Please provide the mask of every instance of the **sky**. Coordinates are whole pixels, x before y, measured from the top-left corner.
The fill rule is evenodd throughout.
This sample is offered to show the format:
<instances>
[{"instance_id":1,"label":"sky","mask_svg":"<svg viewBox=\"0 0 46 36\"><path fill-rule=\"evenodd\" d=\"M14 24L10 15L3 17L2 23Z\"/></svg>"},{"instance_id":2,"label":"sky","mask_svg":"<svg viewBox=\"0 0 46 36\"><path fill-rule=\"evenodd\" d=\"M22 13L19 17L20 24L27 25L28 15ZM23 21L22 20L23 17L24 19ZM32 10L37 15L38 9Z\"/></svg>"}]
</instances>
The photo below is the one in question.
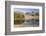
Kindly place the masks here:
<instances>
[{"instance_id":1,"label":"sky","mask_svg":"<svg viewBox=\"0 0 46 36\"><path fill-rule=\"evenodd\" d=\"M32 11L37 12L39 12L39 9L35 9L29 8L15 8L14 11L20 12L24 12L24 13L28 12L32 13Z\"/></svg>"}]
</instances>

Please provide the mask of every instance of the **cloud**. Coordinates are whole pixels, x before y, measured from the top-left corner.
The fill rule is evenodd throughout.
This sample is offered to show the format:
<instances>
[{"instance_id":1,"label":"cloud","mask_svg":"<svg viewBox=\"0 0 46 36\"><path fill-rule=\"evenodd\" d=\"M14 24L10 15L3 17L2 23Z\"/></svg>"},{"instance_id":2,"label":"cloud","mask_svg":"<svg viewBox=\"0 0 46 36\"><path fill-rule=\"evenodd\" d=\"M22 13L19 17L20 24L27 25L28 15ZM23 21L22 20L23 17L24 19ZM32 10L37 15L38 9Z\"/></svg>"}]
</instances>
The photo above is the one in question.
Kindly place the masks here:
<instances>
[{"instance_id":1,"label":"cloud","mask_svg":"<svg viewBox=\"0 0 46 36\"><path fill-rule=\"evenodd\" d=\"M16 8L13 10L20 12L25 12L23 13L29 12L33 12L31 11L38 12L39 12L39 9L35 9L29 8Z\"/></svg>"}]
</instances>

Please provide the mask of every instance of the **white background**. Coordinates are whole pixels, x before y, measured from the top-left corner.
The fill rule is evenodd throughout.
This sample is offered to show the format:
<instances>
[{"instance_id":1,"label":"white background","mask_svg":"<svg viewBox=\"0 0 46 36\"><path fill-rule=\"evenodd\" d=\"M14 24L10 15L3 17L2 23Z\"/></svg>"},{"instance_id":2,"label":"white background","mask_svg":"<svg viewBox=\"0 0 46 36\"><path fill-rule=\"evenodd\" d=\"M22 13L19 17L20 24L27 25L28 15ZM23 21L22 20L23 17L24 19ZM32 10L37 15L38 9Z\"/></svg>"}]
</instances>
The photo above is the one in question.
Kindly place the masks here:
<instances>
[{"instance_id":1,"label":"white background","mask_svg":"<svg viewBox=\"0 0 46 36\"><path fill-rule=\"evenodd\" d=\"M6 36L4 35L5 33L5 4L4 0L0 0L0 36ZM33 34L29 34L17 35L10 35L13 36L46 36L46 31L45 32L45 33ZM46 0L20 0L18 1L23 1L34 2L41 2L44 3L42 2L46 3ZM45 11L45 16L46 14L46 10ZM45 26L46 27L46 24L45 22ZM17 1L19 0L15 0ZM46 6L46 4L44 5ZM44 8L46 9L46 7ZM46 18L46 16L44 17ZM46 19L44 20L46 21ZM45 28L45 31L46 29L46 28Z\"/></svg>"}]
</instances>

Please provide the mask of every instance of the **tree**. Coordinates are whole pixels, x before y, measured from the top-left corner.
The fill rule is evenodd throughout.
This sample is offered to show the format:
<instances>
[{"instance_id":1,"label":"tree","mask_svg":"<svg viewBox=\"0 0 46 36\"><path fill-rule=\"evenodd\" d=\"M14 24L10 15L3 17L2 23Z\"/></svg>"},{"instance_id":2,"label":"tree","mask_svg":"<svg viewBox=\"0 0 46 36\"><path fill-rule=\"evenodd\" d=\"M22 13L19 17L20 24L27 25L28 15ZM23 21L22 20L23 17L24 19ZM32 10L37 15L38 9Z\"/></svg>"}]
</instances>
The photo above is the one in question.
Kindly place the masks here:
<instances>
[{"instance_id":1,"label":"tree","mask_svg":"<svg viewBox=\"0 0 46 36\"><path fill-rule=\"evenodd\" d=\"M24 14L15 12L14 14L14 24L20 24L24 22L24 20L15 20L15 19L20 18L24 18Z\"/></svg>"}]
</instances>

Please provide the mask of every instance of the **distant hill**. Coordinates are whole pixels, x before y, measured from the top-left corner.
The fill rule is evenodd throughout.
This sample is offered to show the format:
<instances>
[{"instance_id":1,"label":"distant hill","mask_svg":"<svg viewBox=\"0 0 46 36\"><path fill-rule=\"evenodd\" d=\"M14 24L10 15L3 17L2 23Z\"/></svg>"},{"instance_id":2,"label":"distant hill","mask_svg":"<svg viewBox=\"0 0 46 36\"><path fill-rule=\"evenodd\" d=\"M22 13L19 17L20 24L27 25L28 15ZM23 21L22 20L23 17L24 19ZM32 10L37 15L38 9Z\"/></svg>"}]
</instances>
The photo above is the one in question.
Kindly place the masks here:
<instances>
[{"instance_id":1,"label":"distant hill","mask_svg":"<svg viewBox=\"0 0 46 36\"><path fill-rule=\"evenodd\" d=\"M27 12L24 14L31 15L35 15L33 14L38 15L39 15L39 12Z\"/></svg>"}]
</instances>

